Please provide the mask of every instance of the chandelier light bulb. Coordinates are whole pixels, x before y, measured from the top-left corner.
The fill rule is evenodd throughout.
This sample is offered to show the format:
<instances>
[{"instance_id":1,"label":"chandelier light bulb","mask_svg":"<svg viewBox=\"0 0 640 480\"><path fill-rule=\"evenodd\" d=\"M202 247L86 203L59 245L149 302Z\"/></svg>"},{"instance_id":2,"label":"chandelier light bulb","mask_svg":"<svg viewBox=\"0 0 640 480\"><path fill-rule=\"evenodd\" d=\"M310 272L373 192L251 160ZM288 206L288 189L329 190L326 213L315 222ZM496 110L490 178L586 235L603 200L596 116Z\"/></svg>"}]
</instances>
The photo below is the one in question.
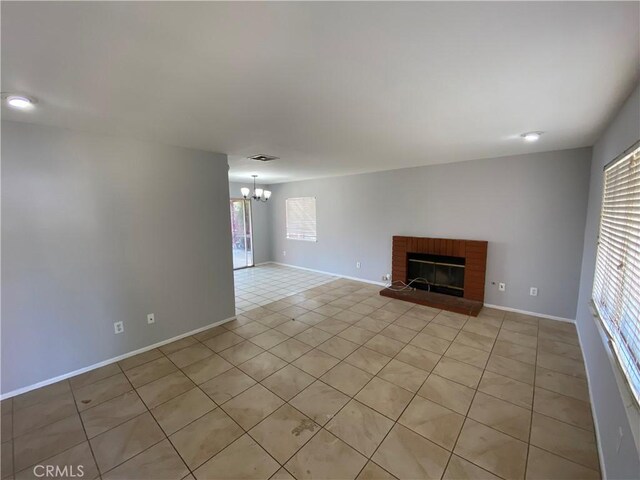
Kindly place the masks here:
<instances>
[{"instance_id":1,"label":"chandelier light bulb","mask_svg":"<svg viewBox=\"0 0 640 480\"><path fill-rule=\"evenodd\" d=\"M252 195L249 187L243 187L240 189L242 196L246 199L252 198L257 201L266 202L271 196L271 191L265 190L262 188L256 188L256 179L258 175L252 175L253 181L253 191Z\"/></svg>"}]
</instances>

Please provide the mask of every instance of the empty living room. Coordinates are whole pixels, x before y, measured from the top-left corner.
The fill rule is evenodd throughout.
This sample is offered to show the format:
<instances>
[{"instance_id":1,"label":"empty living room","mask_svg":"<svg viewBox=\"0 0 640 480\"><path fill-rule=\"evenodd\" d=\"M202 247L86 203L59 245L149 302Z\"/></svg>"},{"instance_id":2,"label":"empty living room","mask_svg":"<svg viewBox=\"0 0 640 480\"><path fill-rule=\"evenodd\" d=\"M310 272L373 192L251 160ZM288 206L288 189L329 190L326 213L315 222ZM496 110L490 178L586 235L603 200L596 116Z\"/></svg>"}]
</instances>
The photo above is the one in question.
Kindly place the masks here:
<instances>
[{"instance_id":1,"label":"empty living room","mask_svg":"<svg viewBox=\"0 0 640 480\"><path fill-rule=\"evenodd\" d=\"M1 127L0 480L54 479L119 480L422 480L640 480L640 1L297 2L189 1L1 1Z\"/></svg>"}]
</instances>

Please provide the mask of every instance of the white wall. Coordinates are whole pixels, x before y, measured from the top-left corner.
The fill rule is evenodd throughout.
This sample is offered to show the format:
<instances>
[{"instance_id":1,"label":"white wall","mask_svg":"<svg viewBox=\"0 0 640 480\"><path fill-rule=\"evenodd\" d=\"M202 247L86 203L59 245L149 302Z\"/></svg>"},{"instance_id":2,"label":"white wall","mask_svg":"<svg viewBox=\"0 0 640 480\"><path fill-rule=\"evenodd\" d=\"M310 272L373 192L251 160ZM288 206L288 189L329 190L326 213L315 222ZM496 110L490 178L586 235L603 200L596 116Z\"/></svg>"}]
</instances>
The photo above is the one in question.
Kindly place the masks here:
<instances>
[{"instance_id":1,"label":"white wall","mask_svg":"<svg viewBox=\"0 0 640 480\"><path fill-rule=\"evenodd\" d=\"M2 377L1 392L5 393L121 355L229 317L234 316L234 303L226 155L164 146L23 123L2 122ZM113 322L124 321L125 333L114 336ZM157 323L147 326L146 313L155 313Z\"/></svg>"},{"instance_id":2,"label":"white wall","mask_svg":"<svg viewBox=\"0 0 640 480\"><path fill-rule=\"evenodd\" d=\"M593 154L586 226L584 237L584 247L577 317L578 329L588 374L602 457L604 461L603 469L608 479L625 479L638 478L640 474L640 463L638 449L634 440L608 355L589 308L593 283L603 184L603 167L640 139L640 86L638 86L593 148ZM618 452L619 429L622 429L623 436Z\"/></svg>"},{"instance_id":3,"label":"white wall","mask_svg":"<svg viewBox=\"0 0 640 480\"><path fill-rule=\"evenodd\" d=\"M275 261L377 281L391 270L391 241L393 235L423 236L485 240L489 241L486 293L486 303L571 319L575 319L585 221L591 152L590 148L577 149L473 161L272 185L271 228L272 257ZM317 244L285 239L285 199L298 196L317 196ZM507 283L507 292L500 292L491 281ZM539 297L531 297L528 290L532 285L539 288ZM356 269L356 261L361 261L361 269Z\"/></svg>"},{"instance_id":4,"label":"white wall","mask_svg":"<svg viewBox=\"0 0 640 480\"><path fill-rule=\"evenodd\" d=\"M271 261L270 234L269 211L271 200L267 202L259 202L251 200L254 253L254 264L258 264ZM240 189L245 186L253 189L253 183L249 181L245 183L239 183L229 182L229 188L230 198L243 198ZM258 188L264 188L269 189L268 186L261 185L257 185Z\"/></svg>"}]
</instances>

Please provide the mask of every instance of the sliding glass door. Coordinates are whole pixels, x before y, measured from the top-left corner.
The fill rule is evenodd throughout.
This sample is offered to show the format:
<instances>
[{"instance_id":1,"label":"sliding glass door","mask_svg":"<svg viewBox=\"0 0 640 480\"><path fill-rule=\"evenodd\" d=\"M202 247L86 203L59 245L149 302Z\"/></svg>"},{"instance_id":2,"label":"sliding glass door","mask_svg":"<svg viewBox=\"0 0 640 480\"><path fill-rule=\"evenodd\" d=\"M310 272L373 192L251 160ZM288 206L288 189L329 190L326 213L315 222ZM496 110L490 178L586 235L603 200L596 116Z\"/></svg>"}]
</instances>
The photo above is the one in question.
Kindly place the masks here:
<instances>
[{"instance_id":1,"label":"sliding glass door","mask_svg":"<svg viewBox=\"0 0 640 480\"><path fill-rule=\"evenodd\" d=\"M250 200L238 199L230 199L232 238L233 268L238 269L253 266L253 247L252 234L251 211L251 204Z\"/></svg>"}]
</instances>

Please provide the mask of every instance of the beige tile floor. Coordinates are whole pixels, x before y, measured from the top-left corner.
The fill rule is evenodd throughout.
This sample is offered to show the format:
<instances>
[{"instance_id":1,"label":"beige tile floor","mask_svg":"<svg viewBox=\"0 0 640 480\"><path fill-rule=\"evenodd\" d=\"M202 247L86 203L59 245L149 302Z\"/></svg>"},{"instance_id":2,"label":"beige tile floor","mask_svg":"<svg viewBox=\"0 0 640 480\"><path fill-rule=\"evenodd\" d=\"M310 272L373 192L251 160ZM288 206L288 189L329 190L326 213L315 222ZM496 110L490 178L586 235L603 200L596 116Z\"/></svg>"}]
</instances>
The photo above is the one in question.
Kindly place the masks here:
<instances>
[{"instance_id":1,"label":"beige tile floor","mask_svg":"<svg viewBox=\"0 0 640 480\"><path fill-rule=\"evenodd\" d=\"M267 263L255 267L238 269L234 271L234 279L236 306L236 314L241 314L247 311L301 292L322 284L335 280L335 276L309 271L271 263Z\"/></svg>"},{"instance_id":2,"label":"beige tile floor","mask_svg":"<svg viewBox=\"0 0 640 480\"><path fill-rule=\"evenodd\" d=\"M71 379L2 402L2 478L34 478L33 465L83 466L84 478L123 479L181 479L292 478L341 479L434 478L457 479L588 479L600 477L597 451L582 357L574 325L488 309L473 318L379 297L377 287L345 280L336 280L245 312L229 323Z\"/></svg>"}]
</instances>

